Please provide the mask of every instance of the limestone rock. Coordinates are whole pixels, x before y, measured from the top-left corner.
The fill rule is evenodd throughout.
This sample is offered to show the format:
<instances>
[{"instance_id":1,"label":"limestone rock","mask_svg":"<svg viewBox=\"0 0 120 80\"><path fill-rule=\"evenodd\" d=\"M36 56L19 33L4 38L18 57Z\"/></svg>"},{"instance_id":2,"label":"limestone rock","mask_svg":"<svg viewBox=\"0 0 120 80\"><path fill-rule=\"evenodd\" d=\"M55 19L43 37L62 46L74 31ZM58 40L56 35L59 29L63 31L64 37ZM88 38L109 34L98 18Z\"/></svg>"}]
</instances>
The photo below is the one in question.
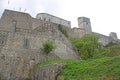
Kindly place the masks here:
<instances>
[{"instance_id":1,"label":"limestone rock","mask_svg":"<svg viewBox=\"0 0 120 80\"><path fill-rule=\"evenodd\" d=\"M33 80L56 80L57 76L64 66L64 64L56 63L48 65L47 65L37 68L32 71L30 75L32 79Z\"/></svg>"}]
</instances>

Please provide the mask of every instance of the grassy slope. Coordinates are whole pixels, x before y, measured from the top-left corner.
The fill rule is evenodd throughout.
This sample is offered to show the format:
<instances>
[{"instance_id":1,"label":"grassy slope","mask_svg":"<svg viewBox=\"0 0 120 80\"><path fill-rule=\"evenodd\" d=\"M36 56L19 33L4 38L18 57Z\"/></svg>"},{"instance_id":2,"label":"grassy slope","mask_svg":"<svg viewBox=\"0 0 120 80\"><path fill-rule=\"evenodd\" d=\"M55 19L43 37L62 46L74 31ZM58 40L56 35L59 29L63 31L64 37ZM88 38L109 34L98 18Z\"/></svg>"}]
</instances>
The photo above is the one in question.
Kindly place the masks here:
<instances>
[{"instance_id":1,"label":"grassy slope","mask_svg":"<svg viewBox=\"0 0 120 80\"><path fill-rule=\"evenodd\" d=\"M59 79L57 80L120 80L120 56L116 57L108 57L96 59L84 60L79 61L81 60L53 60L41 63L37 65L37 66L49 64L56 63L56 62L59 63L64 63L66 65L59 75Z\"/></svg>"},{"instance_id":2,"label":"grassy slope","mask_svg":"<svg viewBox=\"0 0 120 80\"><path fill-rule=\"evenodd\" d=\"M65 67L64 68L59 75L57 80L120 80L120 55L119 57L120 53L120 44L111 44L110 42L110 44L104 47L105 48L98 49L99 51L98 53L96 52L95 51L96 55L91 54L94 56L92 57L88 57L87 60L52 60L40 63L35 66L38 67L44 65L56 63L61 63L65 64ZM85 46L84 45L85 50L90 49L89 46L93 46L93 47L95 46L91 44L88 46L89 45ZM76 45L77 43L78 49L81 49L81 45L79 48L79 41L80 43L79 39L75 42ZM87 40L91 40L89 39L87 39ZM86 57L86 55L83 56ZM89 38L89 36L87 37ZM85 38L86 40L86 36ZM96 50L95 48L94 50ZM93 58L95 59L92 59Z\"/></svg>"}]
</instances>

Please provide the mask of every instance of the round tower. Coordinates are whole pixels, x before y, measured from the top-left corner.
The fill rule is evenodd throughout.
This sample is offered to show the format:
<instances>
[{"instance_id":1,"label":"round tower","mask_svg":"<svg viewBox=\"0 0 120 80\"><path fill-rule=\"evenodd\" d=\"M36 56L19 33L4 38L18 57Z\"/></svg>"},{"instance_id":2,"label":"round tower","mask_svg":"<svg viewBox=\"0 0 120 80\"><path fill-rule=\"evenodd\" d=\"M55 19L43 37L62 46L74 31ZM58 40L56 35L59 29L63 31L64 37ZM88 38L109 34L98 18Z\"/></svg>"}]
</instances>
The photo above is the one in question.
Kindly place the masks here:
<instances>
[{"instance_id":1,"label":"round tower","mask_svg":"<svg viewBox=\"0 0 120 80\"><path fill-rule=\"evenodd\" d=\"M86 17L78 17L78 25L80 29L84 31L84 34L88 34L92 32L90 19Z\"/></svg>"}]
</instances>

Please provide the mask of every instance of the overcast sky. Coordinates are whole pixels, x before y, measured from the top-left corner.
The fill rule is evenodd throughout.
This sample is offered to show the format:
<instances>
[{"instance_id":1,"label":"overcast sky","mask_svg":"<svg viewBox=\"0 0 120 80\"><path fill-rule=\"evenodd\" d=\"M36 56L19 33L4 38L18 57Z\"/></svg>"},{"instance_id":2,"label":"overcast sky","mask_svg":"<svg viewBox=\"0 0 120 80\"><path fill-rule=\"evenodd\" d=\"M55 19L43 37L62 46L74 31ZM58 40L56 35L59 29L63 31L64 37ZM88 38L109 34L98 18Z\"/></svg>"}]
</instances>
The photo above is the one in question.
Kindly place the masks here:
<instances>
[{"instance_id":1,"label":"overcast sky","mask_svg":"<svg viewBox=\"0 0 120 80\"><path fill-rule=\"evenodd\" d=\"M120 0L0 0L0 14L2 14L2 13L5 8L8 9L19 11L21 9L22 12L24 12L25 8L26 10L25 12L29 13L31 16L35 17L37 13L48 13L62 18L67 20L71 21L72 25L72 27L78 27L77 18L81 16L89 17L91 20L92 30L95 32L101 33L102 34L109 35L110 32L115 32L117 33L119 38L120 38L120 33L119 29L120 25Z\"/></svg>"}]
</instances>

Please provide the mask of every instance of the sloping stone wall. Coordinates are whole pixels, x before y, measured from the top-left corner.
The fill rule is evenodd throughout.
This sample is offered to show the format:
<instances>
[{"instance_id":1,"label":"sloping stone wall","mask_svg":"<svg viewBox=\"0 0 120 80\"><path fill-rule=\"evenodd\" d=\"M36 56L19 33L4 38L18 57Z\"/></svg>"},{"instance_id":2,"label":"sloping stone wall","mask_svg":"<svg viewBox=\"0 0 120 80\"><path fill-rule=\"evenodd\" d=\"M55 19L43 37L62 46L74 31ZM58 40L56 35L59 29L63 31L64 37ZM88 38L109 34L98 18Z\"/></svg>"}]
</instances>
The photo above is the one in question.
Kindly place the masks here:
<instances>
[{"instance_id":1,"label":"sloping stone wall","mask_svg":"<svg viewBox=\"0 0 120 80\"><path fill-rule=\"evenodd\" d=\"M45 21L44 22L40 20L36 21L36 19L31 17L30 15L23 13L12 11L7 10L7 11L4 12L0 23L0 33L2 33L1 36L1 41L5 40L5 44L1 46L0 59L1 63L0 64L0 73L2 76L2 80L23 80L29 76L29 73L33 66L33 65L46 60L57 59L59 58L64 59L79 59L76 52L75 52L74 48L67 38L58 30L58 25L56 24ZM43 54L40 50L41 46L42 48L42 43L48 39L52 41L55 44L56 48L48 55ZM8 35L6 36L3 38L4 35Z\"/></svg>"},{"instance_id":2,"label":"sloping stone wall","mask_svg":"<svg viewBox=\"0 0 120 80\"><path fill-rule=\"evenodd\" d=\"M2 75L2 80L23 80L29 76L30 70L34 67L32 66L40 62L53 59L57 59L60 57L58 57L54 54L52 53L48 55L43 54L36 50L32 50L20 49L3 49L3 50L0 56L0 62L1 60L0 67L0 72Z\"/></svg>"}]
</instances>

